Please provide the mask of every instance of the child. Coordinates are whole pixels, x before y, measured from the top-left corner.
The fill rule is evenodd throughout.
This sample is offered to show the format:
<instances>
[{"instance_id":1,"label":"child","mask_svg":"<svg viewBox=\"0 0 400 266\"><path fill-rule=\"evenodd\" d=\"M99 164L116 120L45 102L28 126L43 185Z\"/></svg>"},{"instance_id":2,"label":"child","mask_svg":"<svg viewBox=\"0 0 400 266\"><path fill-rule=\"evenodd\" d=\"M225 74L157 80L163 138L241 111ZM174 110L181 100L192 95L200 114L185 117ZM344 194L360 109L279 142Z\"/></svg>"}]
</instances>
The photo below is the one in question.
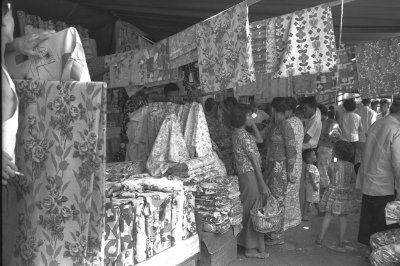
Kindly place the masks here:
<instances>
[{"instance_id":1,"label":"child","mask_svg":"<svg viewBox=\"0 0 400 266\"><path fill-rule=\"evenodd\" d=\"M355 152L352 144L345 141L337 141L334 145L333 154L334 158L334 162L331 162L328 167L328 175L330 179L330 185L322 197L320 206L321 210L326 212L322 225L321 231L316 243L317 245L321 245L331 221L333 217L338 215L340 220L340 235L339 244L336 246L331 246L330 248L340 252L345 252L354 249L349 246L347 246L344 239L347 223L347 215L351 213L354 209L354 199L352 195L352 190L351 186L355 181L356 173L355 175L354 166L351 162Z\"/></svg>"},{"instance_id":2,"label":"child","mask_svg":"<svg viewBox=\"0 0 400 266\"><path fill-rule=\"evenodd\" d=\"M320 212L318 205L320 198L319 191L320 179L320 175L317 167L313 164L317 162L316 152L312 149L308 149L303 151L303 159L306 164L305 174L305 178L306 198L303 208L303 221L309 221L308 214L312 211L312 207L314 204L319 214Z\"/></svg>"}]
</instances>

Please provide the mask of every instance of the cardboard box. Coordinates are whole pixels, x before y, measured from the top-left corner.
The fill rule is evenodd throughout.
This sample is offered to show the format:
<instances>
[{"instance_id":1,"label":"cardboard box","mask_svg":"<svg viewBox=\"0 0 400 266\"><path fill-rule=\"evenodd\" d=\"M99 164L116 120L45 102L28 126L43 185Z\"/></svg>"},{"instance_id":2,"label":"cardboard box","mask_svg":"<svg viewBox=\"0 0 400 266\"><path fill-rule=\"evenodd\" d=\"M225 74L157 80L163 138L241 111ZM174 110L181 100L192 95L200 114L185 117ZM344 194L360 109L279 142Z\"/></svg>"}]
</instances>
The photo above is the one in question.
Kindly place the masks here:
<instances>
[{"instance_id":1,"label":"cardboard box","mask_svg":"<svg viewBox=\"0 0 400 266\"><path fill-rule=\"evenodd\" d=\"M234 235L232 227L227 233L220 235L211 233L203 232L201 233L200 260L199 266L228 266L232 261L236 260L237 256L237 239Z\"/></svg>"}]
</instances>

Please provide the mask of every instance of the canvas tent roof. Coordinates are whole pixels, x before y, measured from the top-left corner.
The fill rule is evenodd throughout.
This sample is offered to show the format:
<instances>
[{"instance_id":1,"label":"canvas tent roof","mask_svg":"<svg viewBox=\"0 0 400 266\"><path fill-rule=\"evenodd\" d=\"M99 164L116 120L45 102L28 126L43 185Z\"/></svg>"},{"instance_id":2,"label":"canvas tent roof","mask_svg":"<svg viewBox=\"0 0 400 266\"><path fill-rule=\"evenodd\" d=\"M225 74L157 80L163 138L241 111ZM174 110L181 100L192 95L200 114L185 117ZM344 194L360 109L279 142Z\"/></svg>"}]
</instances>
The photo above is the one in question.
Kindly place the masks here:
<instances>
[{"instance_id":1,"label":"canvas tent roof","mask_svg":"<svg viewBox=\"0 0 400 266\"><path fill-rule=\"evenodd\" d=\"M186 28L212 16L242 1L240 0L14 0L17 10L23 10L28 13L38 15L45 19L61 20L71 24L78 24L89 29L90 36L96 39L99 55L111 54L113 30L113 22L119 19L129 22L135 26L153 41L158 41L181 31ZM389 38L400 35L400 0L357 0L345 4L343 26L343 42L350 44L366 41ZM249 16L251 22L281 15L328 2L330 0L263 0L249 7ZM332 8L336 36L339 32L340 18L340 5Z\"/></svg>"}]
</instances>

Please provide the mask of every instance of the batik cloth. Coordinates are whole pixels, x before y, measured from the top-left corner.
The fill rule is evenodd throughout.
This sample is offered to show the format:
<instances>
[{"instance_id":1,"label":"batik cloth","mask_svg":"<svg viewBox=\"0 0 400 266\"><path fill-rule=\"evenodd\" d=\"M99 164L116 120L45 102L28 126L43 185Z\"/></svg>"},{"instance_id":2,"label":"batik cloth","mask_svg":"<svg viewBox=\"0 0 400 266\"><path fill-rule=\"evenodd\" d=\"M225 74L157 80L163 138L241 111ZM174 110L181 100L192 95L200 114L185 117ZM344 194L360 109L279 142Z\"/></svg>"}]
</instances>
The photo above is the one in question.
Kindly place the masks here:
<instances>
[{"instance_id":1,"label":"batik cloth","mask_svg":"<svg viewBox=\"0 0 400 266\"><path fill-rule=\"evenodd\" d=\"M105 148L105 83L41 81L15 81L20 103L20 121L16 151L16 165L25 176L14 179L12 183L16 187L17 201L14 210L19 214L17 238L8 240L16 243L12 265L19 264L45 265L49 264L72 265L92 265L104 261L101 252L101 241L104 228L104 212L105 194L104 190L105 170L104 166Z\"/></svg>"},{"instance_id":2,"label":"batik cloth","mask_svg":"<svg viewBox=\"0 0 400 266\"><path fill-rule=\"evenodd\" d=\"M134 50L138 50L143 49L151 45L145 38L136 33L136 28L132 24L119 20L115 22L115 35L116 53L119 53Z\"/></svg>"},{"instance_id":3,"label":"batik cloth","mask_svg":"<svg viewBox=\"0 0 400 266\"><path fill-rule=\"evenodd\" d=\"M359 44L356 49L356 56L359 84L359 90L362 98L390 97L393 95L400 95L400 51L398 43L400 42L400 38L396 37L388 40L382 40Z\"/></svg>"},{"instance_id":4,"label":"batik cloth","mask_svg":"<svg viewBox=\"0 0 400 266\"><path fill-rule=\"evenodd\" d=\"M11 76L15 79L51 80L54 81L83 81L81 82L91 81L81 40L77 31L75 28L69 28L56 33L46 40L41 43L32 50L39 53L43 56L39 57L26 56L16 52L5 55L6 65Z\"/></svg>"},{"instance_id":5,"label":"batik cloth","mask_svg":"<svg viewBox=\"0 0 400 266\"><path fill-rule=\"evenodd\" d=\"M232 135L232 142L234 154L234 165L237 173L242 174L254 171L253 165L250 160L250 155L254 155L261 166L261 159L254 136L253 136L244 129L242 128L235 128Z\"/></svg>"},{"instance_id":6,"label":"batik cloth","mask_svg":"<svg viewBox=\"0 0 400 266\"><path fill-rule=\"evenodd\" d=\"M275 23L276 18L268 19L254 22L250 24L251 41L252 47L252 52L254 63L254 69L255 73L272 73L276 69L277 65L277 49L275 39Z\"/></svg>"},{"instance_id":7,"label":"batik cloth","mask_svg":"<svg viewBox=\"0 0 400 266\"><path fill-rule=\"evenodd\" d=\"M274 77L277 78L302 75L303 74L314 74L319 73L332 72L333 68L336 63L336 49L331 10L327 3L322 5L297 11L293 13L276 18L275 30L276 34L276 40L279 62Z\"/></svg>"},{"instance_id":8,"label":"batik cloth","mask_svg":"<svg viewBox=\"0 0 400 266\"><path fill-rule=\"evenodd\" d=\"M129 176L140 174L144 172L145 168L145 163L142 161L128 161L130 162L125 162L107 163L106 166L106 180L109 181L120 181L124 179L131 177Z\"/></svg>"},{"instance_id":9,"label":"batik cloth","mask_svg":"<svg viewBox=\"0 0 400 266\"><path fill-rule=\"evenodd\" d=\"M400 225L400 201L394 201L388 203L385 208L386 223L388 224L399 223Z\"/></svg>"},{"instance_id":10,"label":"batik cloth","mask_svg":"<svg viewBox=\"0 0 400 266\"><path fill-rule=\"evenodd\" d=\"M169 55L171 66L171 68L177 68L184 65L197 61L198 56L196 42L196 33L197 25L188 28L168 38L169 46Z\"/></svg>"},{"instance_id":11,"label":"batik cloth","mask_svg":"<svg viewBox=\"0 0 400 266\"><path fill-rule=\"evenodd\" d=\"M108 83L108 88L126 87L131 85L131 70L134 66L134 59L135 55L134 51L128 51L115 56L114 55L106 56L106 62L112 62L109 63L110 83ZM109 57L116 57L115 61Z\"/></svg>"},{"instance_id":12,"label":"batik cloth","mask_svg":"<svg viewBox=\"0 0 400 266\"><path fill-rule=\"evenodd\" d=\"M400 260L400 254L399 250L400 246L400 228L389 230L373 234L370 239L370 244L372 251L370 258L371 264L375 266L388 265L397 265Z\"/></svg>"},{"instance_id":13,"label":"batik cloth","mask_svg":"<svg viewBox=\"0 0 400 266\"><path fill-rule=\"evenodd\" d=\"M294 137L296 142L296 159L292 173L293 181L288 183L285 200L284 230L297 226L301 223L301 211L299 191L300 191L300 183L302 172L302 145L304 137L304 132L303 125L300 119L296 117L292 117L287 120L288 124L292 129L294 133Z\"/></svg>"},{"instance_id":14,"label":"batik cloth","mask_svg":"<svg viewBox=\"0 0 400 266\"><path fill-rule=\"evenodd\" d=\"M252 58L252 54L248 16L248 10L246 1L234 6L207 20L197 24L197 37L198 57L201 85L201 89L205 92L214 92L231 88L254 81L254 72Z\"/></svg>"}]
</instances>

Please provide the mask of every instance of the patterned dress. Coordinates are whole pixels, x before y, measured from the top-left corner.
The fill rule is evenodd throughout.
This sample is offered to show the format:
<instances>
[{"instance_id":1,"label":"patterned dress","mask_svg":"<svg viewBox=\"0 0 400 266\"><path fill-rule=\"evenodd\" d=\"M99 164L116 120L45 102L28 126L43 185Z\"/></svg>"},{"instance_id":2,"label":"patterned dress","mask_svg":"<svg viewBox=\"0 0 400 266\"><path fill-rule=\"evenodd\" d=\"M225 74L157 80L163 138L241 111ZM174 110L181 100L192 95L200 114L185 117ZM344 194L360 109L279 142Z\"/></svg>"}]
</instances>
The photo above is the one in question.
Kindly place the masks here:
<instances>
[{"instance_id":1,"label":"patterned dress","mask_svg":"<svg viewBox=\"0 0 400 266\"><path fill-rule=\"evenodd\" d=\"M289 174L293 172L297 157L297 142L296 142L294 130L286 120L280 123L273 125L267 139L267 147L268 152L267 157L267 165L265 173L264 171L264 176L272 194L277 200L281 208L285 209L286 200L285 199L287 190ZM279 231L268 234L271 239L283 239L284 219L282 219L282 226Z\"/></svg>"},{"instance_id":2,"label":"patterned dress","mask_svg":"<svg viewBox=\"0 0 400 266\"><path fill-rule=\"evenodd\" d=\"M288 185L285 200L285 209L284 226L284 230L297 226L301 223L301 211L299 194L300 188L300 183L302 171L302 147L304 136L304 130L302 121L296 117L292 117L286 120L290 126L293 130L296 143L296 159L292 174L295 179L292 184L289 181Z\"/></svg>"},{"instance_id":3,"label":"patterned dress","mask_svg":"<svg viewBox=\"0 0 400 266\"><path fill-rule=\"evenodd\" d=\"M320 208L322 212L328 212L332 214L341 215L346 215L352 212L355 206L355 202L352 191L351 184L355 179L356 175L354 170L354 166L352 163L339 160L337 162L333 162L329 165L328 170L328 174L330 178L330 184L328 188L322 197L320 204Z\"/></svg>"},{"instance_id":4,"label":"patterned dress","mask_svg":"<svg viewBox=\"0 0 400 266\"><path fill-rule=\"evenodd\" d=\"M243 228L238 237L238 245L245 247L247 249L264 249L264 234L254 231L251 219L250 211L259 199L260 195L259 186L255 175L253 166L250 160L250 156L255 155L259 163L262 163L254 137L243 128L237 128L233 130L232 141L234 156L234 165L239 178L239 182L240 198L243 205L243 218L242 222Z\"/></svg>"}]
</instances>

